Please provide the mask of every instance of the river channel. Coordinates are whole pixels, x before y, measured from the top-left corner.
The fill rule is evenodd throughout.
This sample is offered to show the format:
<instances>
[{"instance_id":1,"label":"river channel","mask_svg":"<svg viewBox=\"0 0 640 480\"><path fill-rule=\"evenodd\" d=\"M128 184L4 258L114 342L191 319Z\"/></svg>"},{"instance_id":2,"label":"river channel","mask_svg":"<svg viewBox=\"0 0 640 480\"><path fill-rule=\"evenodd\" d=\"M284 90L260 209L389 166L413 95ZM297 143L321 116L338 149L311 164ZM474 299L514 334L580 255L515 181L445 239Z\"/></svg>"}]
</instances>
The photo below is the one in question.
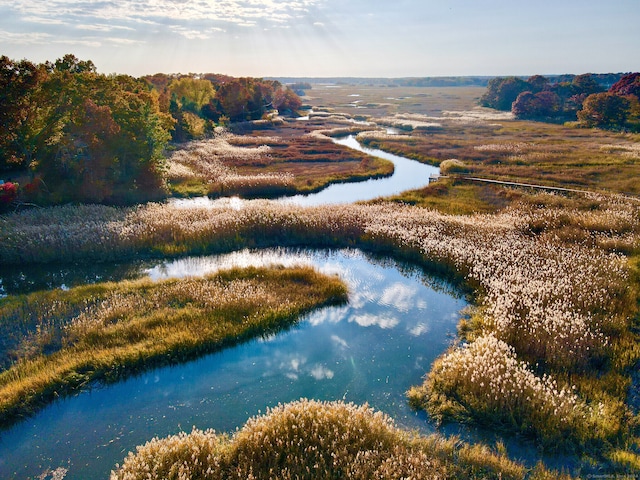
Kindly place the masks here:
<instances>
[{"instance_id":1,"label":"river channel","mask_svg":"<svg viewBox=\"0 0 640 480\"><path fill-rule=\"evenodd\" d=\"M326 400L343 400L359 404L366 403L389 414L402 426L427 432L433 429L424 415L415 413L408 407L404 393L410 386L419 384L435 358L443 352L451 341L465 301L455 295L447 285L434 279L418 268L390 260L371 257L358 250L325 251L272 249L208 257L194 257L137 265L137 272L155 279L205 274L224 267L269 264L309 264L328 274L337 274L349 285L350 295L348 305L322 309L306 316L297 327L267 338L261 338L180 366L160 368L110 386L95 385L92 390L58 401L10 429L0 433L0 478L36 478L47 470L68 469L66 479L107 478L110 470L138 445L156 436L161 437L196 428L232 431L267 407L303 398ZM86 279L97 277L86 267ZM79 283L80 273L76 270L74 283Z\"/></svg>"},{"instance_id":2,"label":"river channel","mask_svg":"<svg viewBox=\"0 0 640 480\"><path fill-rule=\"evenodd\" d=\"M125 265L41 266L0 272L5 295L45 288L64 288L85 283L148 276L154 279L199 275L234 266L280 264L289 265L310 264L325 273L339 275L348 285L350 293L348 305L324 308L304 317L298 326L266 338L260 338L182 365L156 369L113 385L94 385L91 390L57 401L9 429L0 432L0 478L43 478L55 471L66 473L64 479L107 479L111 469L131 451L155 436L162 437L197 428L228 432L242 426L248 418L280 403L301 399L340 400L369 405L390 414L399 425L427 433L434 430L425 415L410 410L404 394L409 387L420 383L424 374L452 341L461 310L467 304L452 288L417 267L386 258L376 258L358 250L267 249L241 251L223 255L140 262ZM423 186L437 169L391 155L396 167L394 175L382 180L332 186L314 196L292 197L279 200L304 205L353 202ZM338 141L354 148L359 146L353 137Z\"/></svg>"},{"instance_id":3,"label":"river channel","mask_svg":"<svg viewBox=\"0 0 640 480\"><path fill-rule=\"evenodd\" d=\"M331 184L326 188L313 194L282 197L275 201L303 206L313 206L350 203L371 200L380 197L395 195L408 190L418 189L427 185L431 175L439 174L439 168L425 164L377 149L368 148L361 145L353 134L342 138L332 139L335 143L381 158L391 161L394 165L394 173L387 177L356 182ZM173 204L188 208L195 206L226 206L231 202L242 202L237 199L210 199L206 197L200 197L193 199L178 199L172 200Z\"/></svg>"}]
</instances>

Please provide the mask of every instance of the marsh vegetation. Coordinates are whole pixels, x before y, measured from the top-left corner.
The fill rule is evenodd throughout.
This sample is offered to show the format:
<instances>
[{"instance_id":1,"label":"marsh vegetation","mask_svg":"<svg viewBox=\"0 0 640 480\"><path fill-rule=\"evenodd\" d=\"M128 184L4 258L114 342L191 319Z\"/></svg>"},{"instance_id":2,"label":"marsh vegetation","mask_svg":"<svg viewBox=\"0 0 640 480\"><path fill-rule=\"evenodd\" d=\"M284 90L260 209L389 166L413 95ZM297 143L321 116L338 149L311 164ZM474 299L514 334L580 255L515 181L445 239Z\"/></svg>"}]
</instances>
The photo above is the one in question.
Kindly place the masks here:
<instances>
[{"instance_id":1,"label":"marsh vegetation","mask_svg":"<svg viewBox=\"0 0 640 480\"><path fill-rule=\"evenodd\" d=\"M22 212L0 216L0 262L4 265L61 261L108 261L139 256L170 256L231 251L243 247L288 246L340 247L350 246L415 260L473 292L474 307L460 324L458 338L426 374L424 382L408 391L413 406L427 411L433 421L470 423L499 433L507 439L523 438L545 452L560 451L576 459L571 474L580 475L596 472L627 473L640 470L638 406L631 401L632 375L639 362L638 323L640 236L640 200L622 193L637 193L638 136L521 121L494 112L446 113L446 106L430 106L398 117L390 106L385 106L384 118L360 135L361 142L436 165L448 159L450 178L417 191L367 204L303 208L260 200L227 207L182 209L170 204L150 203L134 207L68 206ZM156 469L158 476L202 471L263 475L272 467L284 475L312 478L317 472L327 472L327 479L350 472L356 478L443 473L441 466L453 477L553 478L542 466L534 471L512 463L484 446L454 448L440 437L415 439L389 426L387 420L361 407L309 402L280 407L251 421L233 437L198 431L152 442L128 458L113 478L135 478L139 469ZM238 172L256 173L255 166L242 163L245 152L277 150L277 125L227 138L229 158L237 158ZM323 91L322 114L290 127L294 131L329 129L357 130L340 96L332 106L329 91ZM524 180L550 185L578 187L594 193L554 194L531 190L477 185L463 179L465 173L495 179ZM349 452L351 424L335 420L352 411L359 427L380 441ZM359 120L374 121L385 96L358 107ZM284 443L267 459L268 465L260 463L256 453L273 446L274 431ZM464 456L473 451L493 466L480 466ZM314 425L321 420L308 437L298 435L299 424ZM263 175L283 176L286 169L266 170ZM400 134L387 134L387 126L406 129ZM17 298L2 299L2 308L8 308ZM322 443L327 442L334 455L330 461ZM300 459L315 455L317 467ZM419 102L446 98L428 95ZM296 173L285 180L295 184Z\"/></svg>"},{"instance_id":2,"label":"marsh vegetation","mask_svg":"<svg viewBox=\"0 0 640 480\"><path fill-rule=\"evenodd\" d=\"M294 324L301 314L310 309L346 300L346 287L337 279L320 275L309 268L287 269L272 268L224 271L208 277L156 282L147 280L113 283L102 283L70 289L39 292L7 298L0 306L3 348L0 352L3 368L0 378L0 423L11 423L46 402L86 387L97 380L111 382L153 366L182 362L260 335L268 335Z\"/></svg>"}]
</instances>

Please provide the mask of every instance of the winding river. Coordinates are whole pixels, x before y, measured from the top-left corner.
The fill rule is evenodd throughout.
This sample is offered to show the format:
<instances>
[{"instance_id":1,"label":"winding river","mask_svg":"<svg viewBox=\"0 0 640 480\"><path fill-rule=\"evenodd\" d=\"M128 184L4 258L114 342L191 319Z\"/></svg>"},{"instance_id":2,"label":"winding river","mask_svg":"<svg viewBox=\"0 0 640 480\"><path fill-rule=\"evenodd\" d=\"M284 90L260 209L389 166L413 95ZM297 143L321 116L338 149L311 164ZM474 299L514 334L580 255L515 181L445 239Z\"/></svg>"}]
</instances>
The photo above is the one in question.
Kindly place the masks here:
<instances>
[{"instance_id":1,"label":"winding river","mask_svg":"<svg viewBox=\"0 0 640 480\"><path fill-rule=\"evenodd\" d=\"M179 366L159 368L113 385L95 385L91 390L57 401L10 429L0 432L0 478L43 478L44 473L66 472L65 479L107 478L110 470L131 450L155 436L162 437L195 428L231 431L268 407L305 397L323 400L342 400L368 404L391 415L400 425L425 432L434 430L424 415L410 411L403 392L419 382L432 363L451 343L465 301L447 285L414 266L366 254L358 250L300 250L280 249L246 250L225 255L108 266L33 267L2 278L8 293L43 288L65 287L89 282L146 276L156 279L204 274L232 266L281 264L288 265L309 264L326 273L339 275L350 287L350 300L346 306L324 308L306 316L298 326L267 338L260 338ZM396 176L411 176L388 188L398 192L427 184L433 166L423 170L405 169L396 162L396 173L388 179L331 187L313 196L281 199L303 205L363 200L350 196L356 186L370 184L362 190L374 196L391 194L380 185ZM345 139L347 146L356 140Z\"/></svg>"},{"instance_id":2,"label":"winding river","mask_svg":"<svg viewBox=\"0 0 640 480\"><path fill-rule=\"evenodd\" d=\"M283 197L275 201L304 206L313 206L350 203L371 200L380 197L395 195L408 190L416 189L426 186L429 182L430 175L439 174L439 168L428 165L377 149L368 148L361 145L353 135L332 140L336 143L381 158L391 161L394 165L394 173L388 177L357 182L332 184L319 192L307 195L299 195ZM226 206L231 202L243 202L238 199L210 199L205 196L193 199L174 199L171 203L188 208L192 206Z\"/></svg>"}]
</instances>

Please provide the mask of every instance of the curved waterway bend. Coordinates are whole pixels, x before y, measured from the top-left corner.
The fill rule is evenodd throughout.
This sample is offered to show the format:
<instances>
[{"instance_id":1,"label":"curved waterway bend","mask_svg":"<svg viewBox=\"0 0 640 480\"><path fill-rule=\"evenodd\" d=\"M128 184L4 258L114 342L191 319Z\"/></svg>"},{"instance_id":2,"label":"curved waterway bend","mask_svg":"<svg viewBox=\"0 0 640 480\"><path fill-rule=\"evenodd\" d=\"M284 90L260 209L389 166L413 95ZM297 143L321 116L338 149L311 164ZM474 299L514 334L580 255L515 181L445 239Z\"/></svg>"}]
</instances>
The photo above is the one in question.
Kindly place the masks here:
<instances>
[{"instance_id":1,"label":"curved waterway bend","mask_svg":"<svg viewBox=\"0 0 640 480\"><path fill-rule=\"evenodd\" d=\"M307 195L298 195L290 197L284 197L278 200L284 202L304 206L311 206L346 203L370 200L381 197L396 195L408 190L417 189L428 185L430 176L439 173L439 168L377 149L363 147L356 139L354 134L344 138L334 139L335 143L366 153L372 156L391 161L394 165L394 171L391 176L378 179L372 179L360 182L338 183L330 185L318 193Z\"/></svg>"},{"instance_id":2,"label":"curved waterway bend","mask_svg":"<svg viewBox=\"0 0 640 480\"><path fill-rule=\"evenodd\" d=\"M410 190L421 188L428 185L430 176L439 173L439 168L377 149L363 147L356 139L354 135L332 140L336 143L366 153L372 156L389 160L394 164L394 173L387 177L356 182L338 183L332 184L317 193L284 197L274 200L279 202L303 206L313 206L350 203L394 195ZM210 199L206 197L200 197L193 199L175 199L171 201L174 205L183 207L198 206L208 206L213 207L229 205L229 199ZM235 202L243 202L236 199Z\"/></svg>"},{"instance_id":3,"label":"curved waterway bend","mask_svg":"<svg viewBox=\"0 0 640 480\"><path fill-rule=\"evenodd\" d=\"M404 393L410 386L418 384L433 362L447 347L459 321L459 312L467 304L445 284L433 279L416 267L388 259L377 259L357 250L322 251L312 250L269 249L206 257L192 257L138 266L139 273L157 279L203 274L234 266L277 264L290 265L309 264L325 273L339 275L349 286L351 296L347 305L322 309L306 316L298 326L267 338L258 339L179 366L160 368L113 385L95 387L90 391L58 401L10 429L0 432L0 478L38 478L43 472L63 468L68 469L66 479L108 478L109 471L137 446L156 436L162 437L197 428L230 431L242 426L248 418L271 406L305 397L321 400L341 400L370 405L389 414L402 426L427 432L433 430L424 415L410 411ZM55 277L60 284L71 283L69 278ZM86 278L96 279L96 272L86 271ZM79 272L74 272L74 283L78 283ZM100 271L101 281L110 279Z\"/></svg>"}]
</instances>

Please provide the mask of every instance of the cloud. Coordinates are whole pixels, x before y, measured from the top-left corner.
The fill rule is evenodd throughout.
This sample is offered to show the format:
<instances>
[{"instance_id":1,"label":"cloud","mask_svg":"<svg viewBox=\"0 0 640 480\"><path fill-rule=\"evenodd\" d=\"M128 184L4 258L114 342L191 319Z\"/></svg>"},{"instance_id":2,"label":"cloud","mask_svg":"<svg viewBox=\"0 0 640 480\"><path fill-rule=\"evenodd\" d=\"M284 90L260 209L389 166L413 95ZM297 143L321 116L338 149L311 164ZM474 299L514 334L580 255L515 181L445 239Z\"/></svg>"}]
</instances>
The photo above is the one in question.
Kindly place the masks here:
<instances>
[{"instance_id":1,"label":"cloud","mask_svg":"<svg viewBox=\"0 0 640 480\"><path fill-rule=\"evenodd\" d=\"M409 333L413 336L419 336L425 333L429 332L430 329L428 325L424 323L419 323L409 330Z\"/></svg>"},{"instance_id":2,"label":"cloud","mask_svg":"<svg viewBox=\"0 0 640 480\"><path fill-rule=\"evenodd\" d=\"M416 301L415 298L418 292L415 287L400 283L395 283L385 289L380 298L380 302L382 305L391 306L400 311L405 312L414 306L419 306Z\"/></svg>"},{"instance_id":3,"label":"cloud","mask_svg":"<svg viewBox=\"0 0 640 480\"><path fill-rule=\"evenodd\" d=\"M397 318L390 316L382 316L370 314L363 314L354 316L349 319L350 323L352 321L363 327L378 326L381 328L386 329L393 328L399 324L399 320Z\"/></svg>"},{"instance_id":4,"label":"cloud","mask_svg":"<svg viewBox=\"0 0 640 480\"><path fill-rule=\"evenodd\" d=\"M169 27L171 31L180 35L190 40L206 40L211 38L210 34L198 30L185 28L178 26Z\"/></svg>"},{"instance_id":5,"label":"cloud","mask_svg":"<svg viewBox=\"0 0 640 480\"><path fill-rule=\"evenodd\" d=\"M81 19L91 18L113 21L145 20L165 24L169 21L201 21L230 23L241 25L254 25L261 20L271 23L287 23L307 15L312 7L323 4L324 0L175 0L150 0L142 3L137 0L100 0L96 1L78 0L49 0L45 2L38 0L26 0L19 2L0 0L0 6L5 6L22 15L21 20L45 19L73 23Z\"/></svg>"},{"instance_id":6,"label":"cloud","mask_svg":"<svg viewBox=\"0 0 640 480\"><path fill-rule=\"evenodd\" d=\"M334 377L334 372L331 370L321 365L317 365L312 368L310 373L316 380L331 379Z\"/></svg>"},{"instance_id":7,"label":"cloud","mask_svg":"<svg viewBox=\"0 0 640 480\"><path fill-rule=\"evenodd\" d=\"M336 335L332 335L331 337L332 341L342 348L345 349L349 348L348 347L348 343L345 340L340 337Z\"/></svg>"},{"instance_id":8,"label":"cloud","mask_svg":"<svg viewBox=\"0 0 640 480\"><path fill-rule=\"evenodd\" d=\"M0 30L0 41L3 43L11 43L21 45L39 45L51 43L52 35L45 33L17 33Z\"/></svg>"},{"instance_id":9,"label":"cloud","mask_svg":"<svg viewBox=\"0 0 640 480\"><path fill-rule=\"evenodd\" d=\"M336 308L324 309L310 315L308 320L311 325L316 326L325 323L335 324L340 322L348 315L349 311L349 307L340 307Z\"/></svg>"},{"instance_id":10,"label":"cloud","mask_svg":"<svg viewBox=\"0 0 640 480\"><path fill-rule=\"evenodd\" d=\"M100 24L96 23L97 24L79 24L74 27L77 29L82 30L86 30L100 32L111 32L117 30L135 31L136 30L130 27L113 25L104 24Z\"/></svg>"},{"instance_id":11,"label":"cloud","mask_svg":"<svg viewBox=\"0 0 640 480\"><path fill-rule=\"evenodd\" d=\"M60 25L64 23L60 19L43 17L39 16L28 16L21 19L25 22L34 23L46 25Z\"/></svg>"}]
</instances>

